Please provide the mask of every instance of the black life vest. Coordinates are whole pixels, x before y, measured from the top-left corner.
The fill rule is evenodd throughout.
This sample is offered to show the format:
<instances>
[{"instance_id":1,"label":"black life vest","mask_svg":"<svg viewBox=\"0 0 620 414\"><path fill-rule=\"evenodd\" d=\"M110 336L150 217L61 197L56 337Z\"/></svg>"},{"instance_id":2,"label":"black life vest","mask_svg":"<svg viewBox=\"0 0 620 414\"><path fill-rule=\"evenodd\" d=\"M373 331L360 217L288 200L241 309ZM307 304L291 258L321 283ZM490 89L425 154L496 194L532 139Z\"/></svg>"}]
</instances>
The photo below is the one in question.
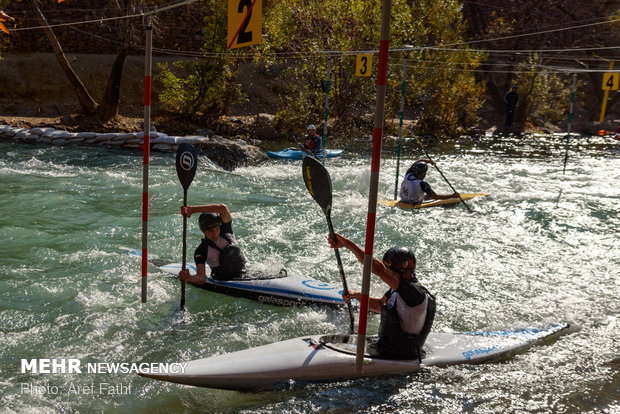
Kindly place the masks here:
<instances>
[{"instance_id":1,"label":"black life vest","mask_svg":"<svg viewBox=\"0 0 620 414\"><path fill-rule=\"evenodd\" d=\"M436 308L436 304L435 297L425 288L418 284L419 288L423 289L428 299L424 324L419 334L413 334L402 331L396 305L397 297L393 304L386 303L382 308L377 349L381 354L387 357L397 359L421 359L422 355L422 347L431 329L435 314Z\"/></svg>"},{"instance_id":2,"label":"black life vest","mask_svg":"<svg viewBox=\"0 0 620 414\"><path fill-rule=\"evenodd\" d=\"M220 252L219 258L220 266L211 269L211 278L218 280L228 280L242 277L246 272L245 266L247 261L241 250L224 232L221 236L228 242L228 245L222 249L217 246L214 242L208 240L209 247L213 247Z\"/></svg>"}]
</instances>

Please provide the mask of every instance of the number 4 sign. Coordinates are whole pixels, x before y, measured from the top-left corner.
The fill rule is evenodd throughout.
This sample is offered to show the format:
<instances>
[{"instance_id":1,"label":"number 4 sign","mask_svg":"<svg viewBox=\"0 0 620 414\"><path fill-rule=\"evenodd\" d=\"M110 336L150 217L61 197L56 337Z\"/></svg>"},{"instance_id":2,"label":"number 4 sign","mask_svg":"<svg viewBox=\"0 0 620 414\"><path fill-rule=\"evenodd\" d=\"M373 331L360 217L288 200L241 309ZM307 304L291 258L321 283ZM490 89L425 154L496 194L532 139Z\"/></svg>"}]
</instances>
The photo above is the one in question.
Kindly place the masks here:
<instances>
[{"instance_id":1,"label":"number 4 sign","mask_svg":"<svg viewBox=\"0 0 620 414\"><path fill-rule=\"evenodd\" d=\"M228 14L227 37L228 49L238 48L255 44L261 43L262 39L262 0L228 0Z\"/></svg>"},{"instance_id":2,"label":"number 4 sign","mask_svg":"<svg viewBox=\"0 0 620 414\"><path fill-rule=\"evenodd\" d=\"M617 73L609 72L603 74L602 90L618 90L620 85L620 73Z\"/></svg>"}]
</instances>

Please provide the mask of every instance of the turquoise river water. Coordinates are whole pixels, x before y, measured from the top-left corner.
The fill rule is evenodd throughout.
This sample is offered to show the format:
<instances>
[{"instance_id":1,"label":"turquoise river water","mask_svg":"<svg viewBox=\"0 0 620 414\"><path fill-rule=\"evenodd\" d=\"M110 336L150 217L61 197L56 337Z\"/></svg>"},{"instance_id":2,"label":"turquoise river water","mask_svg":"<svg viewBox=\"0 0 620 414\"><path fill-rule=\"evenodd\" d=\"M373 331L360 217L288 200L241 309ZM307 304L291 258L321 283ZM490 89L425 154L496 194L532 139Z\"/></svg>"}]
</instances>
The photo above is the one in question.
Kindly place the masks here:
<instances>
[{"instance_id":1,"label":"turquoise river water","mask_svg":"<svg viewBox=\"0 0 620 414\"><path fill-rule=\"evenodd\" d=\"M142 154L95 147L61 147L0 143L0 411L10 413L89 413L258 412L307 413L311 412L528 413L620 413L620 237L620 141L599 137L572 137L566 174L561 174L565 143L561 134L521 138L499 137L461 138L456 144L427 147L457 191L492 193L489 197L469 201L473 214L461 206L410 211L378 206L375 255L394 245L411 246L418 258L418 277L439 299L434 331L443 332L517 328L561 322L571 323L568 333L499 362L426 369L412 375L315 384L294 384L283 390L251 394L190 387L144 379L132 373L78 373L34 374L21 371L21 359L73 358L85 363L180 362L315 333L347 333L347 311L322 307L282 308L187 287L187 312L179 312L180 283L150 267L147 304L140 301L140 263L123 249L141 247ZM235 233L250 262L258 266L280 265L339 286L335 254L328 246L326 219L303 185L300 162L270 161L258 166L222 172L203 156L188 194L189 204L225 202L233 212ZM161 258L180 262L182 246L182 220L179 212L183 197L172 154L153 154L150 169L149 253ZM333 222L335 229L363 245L370 173L368 142L351 142L344 157L327 162L334 190ZM385 139L378 198L392 199L396 166L394 140ZM362 267L348 251L341 252L350 290L360 288ZM422 155L412 142L405 143L401 172ZM189 258L201 237L193 216L188 231ZM437 192L451 192L433 167L426 178ZM370 294L381 295L386 286L373 277ZM378 316L369 319L369 333L378 330Z\"/></svg>"}]
</instances>

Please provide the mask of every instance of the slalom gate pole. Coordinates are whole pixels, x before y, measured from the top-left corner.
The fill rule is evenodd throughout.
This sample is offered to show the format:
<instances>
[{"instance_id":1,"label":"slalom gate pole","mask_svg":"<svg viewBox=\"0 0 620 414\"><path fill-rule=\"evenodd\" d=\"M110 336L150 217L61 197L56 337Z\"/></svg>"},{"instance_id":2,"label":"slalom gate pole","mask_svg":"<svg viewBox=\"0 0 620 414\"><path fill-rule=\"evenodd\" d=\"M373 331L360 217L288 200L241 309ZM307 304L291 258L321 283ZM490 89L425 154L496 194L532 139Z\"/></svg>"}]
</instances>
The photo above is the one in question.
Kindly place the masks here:
<instances>
[{"instance_id":1,"label":"slalom gate pole","mask_svg":"<svg viewBox=\"0 0 620 414\"><path fill-rule=\"evenodd\" d=\"M144 89L144 126L143 149L143 197L142 220L142 261L141 266L142 282L141 286L142 288L141 295L142 303L146 303L147 299L148 250L147 244L148 236L148 218L149 196L148 188L149 172L150 148L151 99L152 44L152 28L149 20L147 23L146 32L145 70Z\"/></svg>"},{"instance_id":2,"label":"slalom gate pole","mask_svg":"<svg viewBox=\"0 0 620 414\"><path fill-rule=\"evenodd\" d=\"M379 63L377 79L377 89L376 106L371 165L370 189L369 195L367 221L361 298L357 340L356 365L356 371L362 374L365 346L367 319L368 313L369 291L370 279L372 264L374 236L375 231L377 198L384 119L389 47L391 0L383 0L382 7L382 20L381 29Z\"/></svg>"},{"instance_id":3,"label":"slalom gate pole","mask_svg":"<svg viewBox=\"0 0 620 414\"><path fill-rule=\"evenodd\" d=\"M326 155L326 147L327 133L328 113L328 109L331 77L331 61L329 57L327 59L327 75L325 93L324 118L324 124L322 142L323 159L322 161L325 165Z\"/></svg>"},{"instance_id":4,"label":"slalom gate pole","mask_svg":"<svg viewBox=\"0 0 620 414\"><path fill-rule=\"evenodd\" d=\"M563 170L563 174L565 174L566 167L568 158L569 144L569 140L570 136L573 113L574 102L576 87L576 83L577 73L573 74L573 79L571 92L570 105L567 130L566 139L565 153Z\"/></svg>"},{"instance_id":5,"label":"slalom gate pole","mask_svg":"<svg viewBox=\"0 0 620 414\"><path fill-rule=\"evenodd\" d=\"M404 113L405 96L406 84L406 78L407 62L408 56L406 55L403 61L403 75L401 89L400 111L399 132L397 151L397 163L395 181L394 196L394 200L397 200L398 192L399 175L400 159L401 151L402 133Z\"/></svg>"}]
</instances>

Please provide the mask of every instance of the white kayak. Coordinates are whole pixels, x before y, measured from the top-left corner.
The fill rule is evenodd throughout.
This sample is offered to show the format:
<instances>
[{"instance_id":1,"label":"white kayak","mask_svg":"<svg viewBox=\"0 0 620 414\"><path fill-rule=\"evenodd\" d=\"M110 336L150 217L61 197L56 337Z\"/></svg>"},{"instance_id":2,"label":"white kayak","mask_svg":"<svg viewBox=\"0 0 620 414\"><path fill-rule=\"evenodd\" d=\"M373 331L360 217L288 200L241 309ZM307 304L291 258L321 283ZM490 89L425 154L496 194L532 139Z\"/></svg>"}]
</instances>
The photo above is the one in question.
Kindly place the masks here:
<instances>
[{"instance_id":1,"label":"white kayak","mask_svg":"<svg viewBox=\"0 0 620 414\"><path fill-rule=\"evenodd\" d=\"M398 360L381 358L376 355L367 354L364 361L362 374L355 370L356 337L346 335L324 335L306 336L257 347L188 362L183 373L151 374L139 374L145 377L182 384L212 388L242 391L258 391L288 387L295 382L316 382L337 381L374 376L407 374L425 367L484 362L517 352L545 339L559 334L568 328L568 324L562 323L539 329L523 329L507 331L470 332L456 333L430 333L424 346L425 356L420 360Z\"/></svg>"},{"instance_id":2,"label":"white kayak","mask_svg":"<svg viewBox=\"0 0 620 414\"><path fill-rule=\"evenodd\" d=\"M276 271L258 272L249 272L247 277L222 281L207 276L204 284L197 287L207 290L236 297L241 297L272 305L285 306L320 305L341 306L345 304L342 298L342 289L321 281L289 272L278 267ZM167 263L161 260L149 258L149 262L163 271L177 276L182 267L182 263ZM192 274L196 274L195 264L189 262L186 266ZM141 252L133 249L125 249L130 255L141 256ZM208 266L206 273L210 273Z\"/></svg>"}]
</instances>

